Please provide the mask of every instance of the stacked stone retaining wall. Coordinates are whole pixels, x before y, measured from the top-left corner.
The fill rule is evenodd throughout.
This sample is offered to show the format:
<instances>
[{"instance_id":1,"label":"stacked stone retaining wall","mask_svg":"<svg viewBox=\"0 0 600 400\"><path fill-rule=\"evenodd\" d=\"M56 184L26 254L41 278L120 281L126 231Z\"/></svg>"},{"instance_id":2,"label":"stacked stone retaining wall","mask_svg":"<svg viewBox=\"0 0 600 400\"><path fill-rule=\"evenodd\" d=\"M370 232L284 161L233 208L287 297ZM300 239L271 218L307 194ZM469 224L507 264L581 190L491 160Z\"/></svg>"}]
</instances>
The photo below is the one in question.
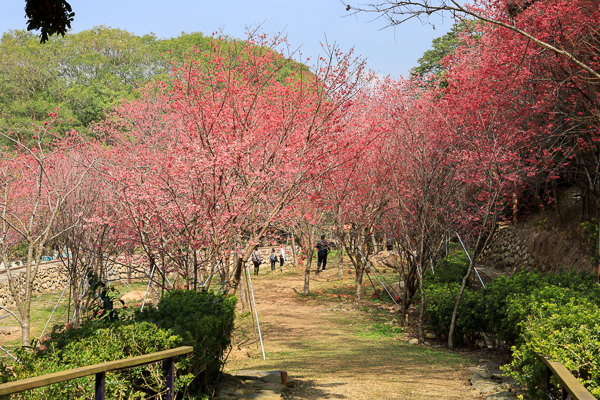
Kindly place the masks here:
<instances>
[{"instance_id":1,"label":"stacked stone retaining wall","mask_svg":"<svg viewBox=\"0 0 600 400\"><path fill-rule=\"evenodd\" d=\"M491 267L500 270L513 272L518 268L523 268L531 270L539 266L539 261L534 258L528 251L528 245L527 241L514 226L508 226L506 227L501 227L494 235L490 243L483 252L478 261Z\"/></svg>"},{"instance_id":2,"label":"stacked stone retaining wall","mask_svg":"<svg viewBox=\"0 0 600 400\"><path fill-rule=\"evenodd\" d=\"M592 262L585 244L580 239L576 233L569 236L563 232L524 225L506 226L497 230L489 244L483 252L478 261L479 263L498 270L512 273L521 269L528 271L534 270L543 272L556 271L564 267L585 271L593 272L596 267Z\"/></svg>"},{"instance_id":3,"label":"stacked stone retaining wall","mask_svg":"<svg viewBox=\"0 0 600 400\"><path fill-rule=\"evenodd\" d=\"M63 289L66 285L68 281L68 275L65 269L61 264L55 263L43 263L39 268L37 276L33 283L33 293L36 294L52 292ZM0 305L10 309L16 307L15 301L9 288L9 283L7 279L0 283ZM25 274L23 270L13 272L13 280L17 289L23 297L25 293Z\"/></svg>"}]
</instances>

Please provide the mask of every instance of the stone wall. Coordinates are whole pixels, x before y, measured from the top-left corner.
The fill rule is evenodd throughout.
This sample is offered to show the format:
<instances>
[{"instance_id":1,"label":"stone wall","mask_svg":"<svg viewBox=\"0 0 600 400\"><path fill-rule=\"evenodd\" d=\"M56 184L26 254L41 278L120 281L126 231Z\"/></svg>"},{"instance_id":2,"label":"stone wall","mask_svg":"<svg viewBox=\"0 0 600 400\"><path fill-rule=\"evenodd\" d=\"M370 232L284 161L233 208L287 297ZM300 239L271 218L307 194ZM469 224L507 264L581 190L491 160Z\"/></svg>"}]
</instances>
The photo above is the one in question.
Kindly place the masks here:
<instances>
[{"instance_id":1,"label":"stone wall","mask_svg":"<svg viewBox=\"0 0 600 400\"><path fill-rule=\"evenodd\" d=\"M478 260L479 263L498 270L513 273L521 268L530 271L535 270L545 272L556 271L563 267L591 272L595 270L585 243L581 241L579 232L569 235L567 231L561 231L544 228L531 223L500 227Z\"/></svg>"},{"instance_id":2,"label":"stone wall","mask_svg":"<svg viewBox=\"0 0 600 400\"><path fill-rule=\"evenodd\" d=\"M281 245L278 246L262 247L258 249L262 259L262 264L263 268L266 265L270 267L270 256L272 249L275 249L275 254L277 257L277 266L279 266L279 258ZM285 258L284 265L293 264L293 254L291 246L286 246L286 254ZM253 267L251 256L248 262L249 266Z\"/></svg>"},{"instance_id":3,"label":"stone wall","mask_svg":"<svg viewBox=\"0 0 600 400\"><path fill-rule=\"evenodd\" d=\"M46 262L41 264L33 286L33 293L36 294L54 292L64 289L68 282L69 278L67 270L61 263L53 262ZM121 279L126 282L147 282L149 276L142 265L133 264L129 281L128 279L128 267L124 265L113 265L108 270L108 279L116 283ZM0 305L13 310L16 305L14 299L10 291L8 282L4 273L4 281L0 282ZM22 294L24 294L24 285L25 277L24 270L13 271L13 278L16 277L17 286Z\"/></svg>"},{"instance_id":4,"label":"stone wall","mask_svg":"<svg viewBox=\"0 0 600 400\"><path fill-rule=\"evenodd\" d=\"M113 282L117 282L123 280L129 283L134 282L147 281L150 271L147 271L147 266L137 263L133 263L131 269L130 275L128 275L129 266L125 265L121 265L119 264L110 266L107 270L108 279Z\"/></svg>"},{"instance_id":5,"label":"stone wall","mask_svg":"<svg viewBox=\"0 0 600 400\"><path fill-rule=\"evenodd\" d=\"M68 276L63 265L56 263L43 263L40 267L33 285L33 293L35 294L52 292L64 289L68 281ZM14 299L10 291L8 281L0 282L0 305L5 307L14 309L16 306ZM24 295L24 289L25 275L22 269L13 273L13 279L16 279L16 286L20 293Z\"/></svg>"},{"instance_id":6,"label":"stone wall","mask_svg":"<svg viewBox=\"0 0 600 400\"><path fill-rule=\"evenodd\" d=\"M527 251L527 239L521 236L519 230L513 226L505 226L499 228L486 248L485 248L478 261L479 262L493 268L504 271L513 272L518 268L524 268L530 270L538 266L539 262Z\"/></svg>"},{"instance_id":7,"label":"stone wall","mask_svg":"<svg viewBox=\"0 0 600 400\"><path fill-rule=\"evenodd\" d=\"M68 273L66 269L61 263L55 262L44 262L40 266L37 276L33 284L33 293L36 294L54 292L64 289L68 281ZM115 264L106 269L106 275L104 278L116 283L122 280L128 283L135 282L147 282L150 272L145 264L140 259L133 262L130 275L128 275L129 266L125 265ZM8 282L4 273L0 282L0 305L14 310L16 306L15 302L9 288ZM275 248L278 257L280 246L273 247L263 248L259 249L262 257L263 267L270 266L269 256L272 248ZM25 279L24 270L20 270L13 273L13 277L16 277L17 286L22 294L25 292L23 286ZM292 248L288 245L286 253L285 265L292 264L293 260ZM252 267L251 260L248 265ZM279 268L279 259L277 265Z\"/></svg>"}]
</instances>

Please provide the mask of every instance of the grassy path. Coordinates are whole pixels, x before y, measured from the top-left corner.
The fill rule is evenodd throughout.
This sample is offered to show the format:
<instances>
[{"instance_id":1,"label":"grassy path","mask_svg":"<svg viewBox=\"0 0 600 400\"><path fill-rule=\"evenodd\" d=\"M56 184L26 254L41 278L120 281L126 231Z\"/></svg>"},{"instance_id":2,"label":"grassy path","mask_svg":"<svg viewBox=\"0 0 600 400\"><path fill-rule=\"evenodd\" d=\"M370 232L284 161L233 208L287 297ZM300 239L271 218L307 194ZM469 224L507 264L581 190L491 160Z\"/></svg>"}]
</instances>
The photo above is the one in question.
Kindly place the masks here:
<instances>
[{"instance_id":1,"label":"grassy path","mask_svg":"<svg viewBox=\"0 0 600 400\"><path fill-rule=\"evenodd\" d=\"M240 317L235 336L236 346L226 367L227 373L244 369L287 370L289 375L302 382L286 397L293 399L480 399L479 393L471 390L466 367L473 365L474 360L445 350L422 346L409 345L401 329L385 324L393 318L388 310L377 310L365 304L362 309L353 310L352 303L345 302L337 294L349 290L352 279L337 280L337 270L329 270L317 276L311 275L311 296L305 298L301 295L304 275L299 270L284 273L263 271L253 282L267 358L265 362L256 346L250 316ZM251 358L245 357L246 348L250 348Z\"/></svg>"}]
</instances>

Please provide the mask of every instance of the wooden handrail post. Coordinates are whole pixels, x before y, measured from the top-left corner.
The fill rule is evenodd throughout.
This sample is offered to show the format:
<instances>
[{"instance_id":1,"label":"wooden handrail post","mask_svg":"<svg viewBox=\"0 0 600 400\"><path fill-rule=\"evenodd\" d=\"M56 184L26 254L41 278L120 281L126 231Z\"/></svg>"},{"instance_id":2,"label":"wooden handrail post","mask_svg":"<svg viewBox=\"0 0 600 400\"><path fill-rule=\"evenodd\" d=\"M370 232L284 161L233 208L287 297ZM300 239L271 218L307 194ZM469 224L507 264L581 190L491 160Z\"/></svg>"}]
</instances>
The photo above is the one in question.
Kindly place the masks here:
<instances>
[{"instance_id":1,"label":"wooden handrail post","mask_svg":"<svg viewBox=\"0 0 600 400\"><path fill-rule=\"evenodd\" d=\"M552 361L549 356L541 356L540 358L546 367L546 400L554 400L554 396L553 392L554 386L551 381L551 377L554 376L558 380L559 384L562 389L560 397L564 400L595 400L595 398L565 367L562 363L556 361Z\"/></svg>"},{"instance_id":2,"label":"wooden handrail post","mask_svg":"<svg viewBox=\"0 0 600 400\"><path fill-rule=\"evenodd\" d=\"M166 379L167 387L166 399L169 400L174 400L174 358L170 358L168 359L167 360L167 375Z\"/></svg>"},{"instance_id":3,"label":"wooden handrail post","mask_svg":"<svg viewBox=\"0 0 600 400\"><path fill-rule=\"evenodd\" d=\"M95 400L105 400L105 380L106 372L100 372L95 374Z\"/></svg>"},{"instance_id":4,"label":"wooden handrail post","mask_svg":"<svg viewBox=\"0 0 600 400\"><path fill-rule=\"evenodd\" d=\"M546 395L546 399L549 400L553 400L554 398L552 391L553 389L551 381L551 378L553 374L549 367L547 365L546 368Z\"/></svg>"}]
</instances>

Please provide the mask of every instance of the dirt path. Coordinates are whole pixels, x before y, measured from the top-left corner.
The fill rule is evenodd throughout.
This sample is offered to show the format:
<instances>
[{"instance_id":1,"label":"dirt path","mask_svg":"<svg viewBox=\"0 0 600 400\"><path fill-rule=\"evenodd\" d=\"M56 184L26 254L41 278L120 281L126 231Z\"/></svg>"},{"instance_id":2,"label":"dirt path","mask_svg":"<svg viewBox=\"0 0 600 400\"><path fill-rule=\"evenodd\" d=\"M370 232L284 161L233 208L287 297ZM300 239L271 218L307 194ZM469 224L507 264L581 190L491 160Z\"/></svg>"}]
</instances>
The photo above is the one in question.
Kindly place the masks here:
<instances>
[{"instance_id":1,"label":"dirt path","mask_svg":"<svg viewBox=\"0 0 600 400\"><path fill-rule=\"evenodd\" d=\"M267 359L263 362L260 350L252 343L254 339L250 317L241 318L236 331L236 348L226 366L226 372L235 372L242 369L287 370L289 375L299 380L301 384L285 396L292 399L481 399L479 393L471 390L466 369L475 361L459 355L431 347L409 345L404 334L381 322L392 320L389 311L370 309L342 311L336 309L352 308L351 303L345 303L333 296L333 301L321 301L318 296L306 299L298 294L303 290L303 276L301 272L283 274L261 271L261 275L253 279L254 288ZM311 276L311 291L331 292L350 281L337 282L337 271L328 271L316 277ZM247 348L251 349L251 358L246 358Z\"/></svg>"}]
</instances>

